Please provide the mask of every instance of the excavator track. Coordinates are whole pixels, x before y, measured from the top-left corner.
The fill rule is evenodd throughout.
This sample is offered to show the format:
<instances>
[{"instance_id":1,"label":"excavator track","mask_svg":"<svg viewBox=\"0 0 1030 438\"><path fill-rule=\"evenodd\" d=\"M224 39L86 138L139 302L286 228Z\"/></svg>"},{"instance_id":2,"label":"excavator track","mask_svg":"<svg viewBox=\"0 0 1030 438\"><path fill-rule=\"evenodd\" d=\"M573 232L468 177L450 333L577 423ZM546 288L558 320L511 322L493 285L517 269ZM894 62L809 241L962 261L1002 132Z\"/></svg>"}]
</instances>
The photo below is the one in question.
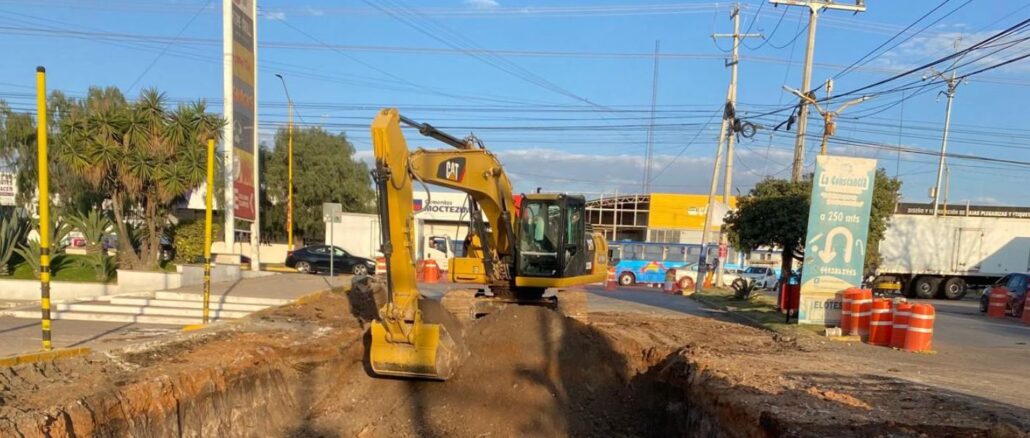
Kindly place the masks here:
<instances>
[{"instance_id":1,"label":"excavator track","mask_svg":"<svg viewBox=\"0 0 1030 438\"><path fill-rule=\"evenodd\" d=\"M582 289L566 289L558 291L557 311L564 316L577 320L584 323L588 323L588 296L586 291Z\"/></svg>"},{"instance_id":2,"label":"excavator track","mask_svg":"<svg viewBox=\"0 0 1030 438\"><path fill-rule=\"evenodd\" d=\"M587 312L587 293L581 289L570 289L562 290L555 296L543 297L531 299L525 298L520 299L508 296L492 296L479 289L454 289L447 292L441 300L442 306L462 322L469 322L497 311L504 307L512 305L525 305L547 307L567 317L586 323L588 319Z\"/></svg>"}]
</instances>

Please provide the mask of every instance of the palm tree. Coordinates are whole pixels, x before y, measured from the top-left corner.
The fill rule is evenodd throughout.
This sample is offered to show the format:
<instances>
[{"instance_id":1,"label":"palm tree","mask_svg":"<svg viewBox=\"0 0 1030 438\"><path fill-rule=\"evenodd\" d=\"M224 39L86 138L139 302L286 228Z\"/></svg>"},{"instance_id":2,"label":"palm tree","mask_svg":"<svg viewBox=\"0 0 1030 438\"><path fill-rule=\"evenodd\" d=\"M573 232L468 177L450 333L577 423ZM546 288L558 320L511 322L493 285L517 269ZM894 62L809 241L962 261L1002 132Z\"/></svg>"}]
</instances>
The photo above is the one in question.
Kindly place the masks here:
<instances>
[{"instance_id":1,"label":"palm tree","mask_svg":"<svg viewBox=\"0 0 1030 438\"><path fill-rule=\"evenodd\" d=\"M57 151L58 159L85 178L96 190L109 194L119 238L119 263L128 269L152 268L157 265L161 238L169 225L166 219L172 203L200 185L205 179L206 140L210 138L219 139L224 122L219 116L207 113L205 103L199 102L179 105L175 110L168 109L165 95L153 89L143 90L136 102L127 102L118 90L93 88L85 100L79 102L62 121L61 147ZM142 225L143 235L136 248L128 238L130 221Z\"/></svg>"}]
</instances>

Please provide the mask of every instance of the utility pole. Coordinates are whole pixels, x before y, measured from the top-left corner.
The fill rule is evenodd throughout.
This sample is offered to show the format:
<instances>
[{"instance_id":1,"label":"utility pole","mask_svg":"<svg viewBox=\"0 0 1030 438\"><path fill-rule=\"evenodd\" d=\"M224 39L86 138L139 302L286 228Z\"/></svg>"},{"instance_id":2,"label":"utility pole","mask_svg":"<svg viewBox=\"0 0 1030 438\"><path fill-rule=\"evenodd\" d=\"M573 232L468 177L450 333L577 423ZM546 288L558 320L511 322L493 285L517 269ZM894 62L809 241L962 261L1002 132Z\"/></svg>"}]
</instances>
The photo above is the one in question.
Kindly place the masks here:
<instances>
[{"instance_id":1,"label":"utility pole","mask_svg":"<svg viewBox=\"0 0 1030 438\"><path fill-rule=\"evenodd\" d=\"M784 86L784 89L794 94L800 98L805 102L815 107L817 112L824 118L824 127L821 142L820 151L820 155L826 155L828 139L835 134L836 128L836 124L835 120L846 108L868 100L870 96L863 96L859 98L851 100L843 104L836 110L825 109L819 105L818 101L814 99L808 94L804 94L800 91ZM833 82L830 78L825 84L827 96L825 102L829 101L830 96L833 86Z\"/></svg>"},{"instance_id":2,"label":"utility pole","mask_svg":"<svg viewBox=\"0 0 1030 438\"><path fill-rule=\"evenodd\" d=\"M936 181L933 191L933 214L935 217L938 215L941 186L945 165L945 157L947 150L947 145L953 101L957 87L961 81L956 78L956 70L952 69L950 78L945 78L942 73L936 71L932 71L932 75L945 80L947 84L947 91L943 92L947 96L946 113L939 162Z\"/></svg>"},{"instance_id":3,"label":"utility pole","mask_svg":"<svg viewBox=\"0 0 1030 438\"><path fill-rule=\"evenodd\" d=\"M833 9L851 11L855 13L864 12L866 8L863 0L856 0L854 5L836 3L831 0L769 0L772 5L800 6L808 7L810 11L807 33L807 45L804 63L801 91L807 94L810 89L817 20L819 12L824 9ZM795 144L791 180L795 182L800 180L803 171L805 138L807 127L807 120L808 114L807 101L803 98L799 105L797 134Z\"/></svg>"},{"instance_id":4,"label":"utility pole","mask_svg":"<svg viewBox=\"0 0 1030 438\"><path fill-rule=\"evenodd\" d=\"M653 73L650 122L647 137L645 156L645 166L643 184L643 190L645 195L649 194L651 190L651 185L653 161L653 152L654 130L658 81L659 75L659 59L660 41L656 40L655 45Z\"/></svg>"},{"instance_id":5,"label":"utility pole","mask_svg":"<svg viewBox=\"0 0 1030 438\"><path fill-rule=\"evenodd\" d=\"M719 38L733 38L731 60L725 65L731 68L731 78L727 93L727 102L725 108L718 141L721 150L724 138L726 142L726 173L724 178L723 195L723 203L729 207L732 193L732 184L735 137L730 130L735 112L739 57L739 47L742 38L761 38L763 34L757 33L740 34L740 9L738 3L730 14L734 25L732 34L712 34L713 41ZM725 260L721 260L717 272L716 285L723 285L723 279ZM720 228L720 251L727 243L727 237L724 229ZM709 210L713 204L712 198L715 194L711 191L709 202ZM707 230L702 239L702 246L707 242ZM709 221L710 214L706 214L706 222Z\"/></svg>"}]
</instances>

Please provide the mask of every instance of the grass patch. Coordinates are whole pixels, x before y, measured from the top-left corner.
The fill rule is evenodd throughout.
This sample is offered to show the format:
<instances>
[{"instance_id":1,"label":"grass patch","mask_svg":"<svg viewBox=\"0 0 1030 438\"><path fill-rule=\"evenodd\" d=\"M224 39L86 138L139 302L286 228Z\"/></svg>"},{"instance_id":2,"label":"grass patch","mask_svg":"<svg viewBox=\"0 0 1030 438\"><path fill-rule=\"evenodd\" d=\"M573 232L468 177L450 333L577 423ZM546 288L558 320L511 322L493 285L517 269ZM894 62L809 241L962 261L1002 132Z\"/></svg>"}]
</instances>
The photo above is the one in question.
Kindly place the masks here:
<instances>
[{"instance_id":1,"label":"grass patch","mask_svg":"<svg viewBox=\"0 0 1030 438\"><path fill-rule=\"evenodd\" d=\"M70 255L66 254L58 257L55 265L52 265L52 272L51 281L58 281L81 282L95 282L100 283L101 281L96 280L96 275L94 269L89 263L87 256L81 255ZM13 274L5 278L15 279L36 280L37 279L33 273L31 265L23 261L14 266ZM116 281L117 274L113 274L106 282L112 282Z\"/></svg>"},{"instance_id":2,"label":"grass patch","mask_svg":"<svg viewBox=\"0 0 1030 438\"><path fill-rule=\"evenodd\" d=\"M822 334L824 327L810 324L801 325L786 322L786 315L778 311L775 296L760 293L748 300L740 300L735 297L731 289L712 288L701 291L699 299L714 306L745 317L760 327L778 332L795 336L803 334Z\"/></svg>"}]
</instances>

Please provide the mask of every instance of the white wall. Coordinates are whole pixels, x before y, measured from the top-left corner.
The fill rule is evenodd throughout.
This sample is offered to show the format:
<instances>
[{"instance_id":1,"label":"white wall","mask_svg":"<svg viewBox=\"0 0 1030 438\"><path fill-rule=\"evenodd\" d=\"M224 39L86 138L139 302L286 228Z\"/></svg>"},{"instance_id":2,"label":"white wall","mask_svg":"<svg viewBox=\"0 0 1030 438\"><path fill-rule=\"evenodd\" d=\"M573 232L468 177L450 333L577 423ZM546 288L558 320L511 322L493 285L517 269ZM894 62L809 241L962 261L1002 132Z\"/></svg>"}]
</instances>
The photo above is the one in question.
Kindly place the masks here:
<instances>
[{"instance_id":1,"label":"white wall","mask_svg":"<svg viewBox=\"0 0 1030 438\"><path fill-rule=\"evenodd\" d=\"M51 286L51 299L55 302L87 297L94 297L119 293L120 289L118 284L106 284L87 282L64 282L52 281ZM1 279L0 284L0 298L14 300L40 300L40 280L27 280Z\"/></svg>"},{"instance_id":2,"label":"white wall","mask_svg":"<svg viewBox=\"0 0 1030 438\"><path fill-rule=\"evenodd\" d=\"M259 247L261 256L260 259L262 263L280 264L285 262L286 256L288 249L286 244L263 244ZM252 258L251 246L249 242L237 242L232 248L226 249L224 241L217 241L212 243L212 253L221 254L241 254Z\"/></svg>"}]
</instances>

